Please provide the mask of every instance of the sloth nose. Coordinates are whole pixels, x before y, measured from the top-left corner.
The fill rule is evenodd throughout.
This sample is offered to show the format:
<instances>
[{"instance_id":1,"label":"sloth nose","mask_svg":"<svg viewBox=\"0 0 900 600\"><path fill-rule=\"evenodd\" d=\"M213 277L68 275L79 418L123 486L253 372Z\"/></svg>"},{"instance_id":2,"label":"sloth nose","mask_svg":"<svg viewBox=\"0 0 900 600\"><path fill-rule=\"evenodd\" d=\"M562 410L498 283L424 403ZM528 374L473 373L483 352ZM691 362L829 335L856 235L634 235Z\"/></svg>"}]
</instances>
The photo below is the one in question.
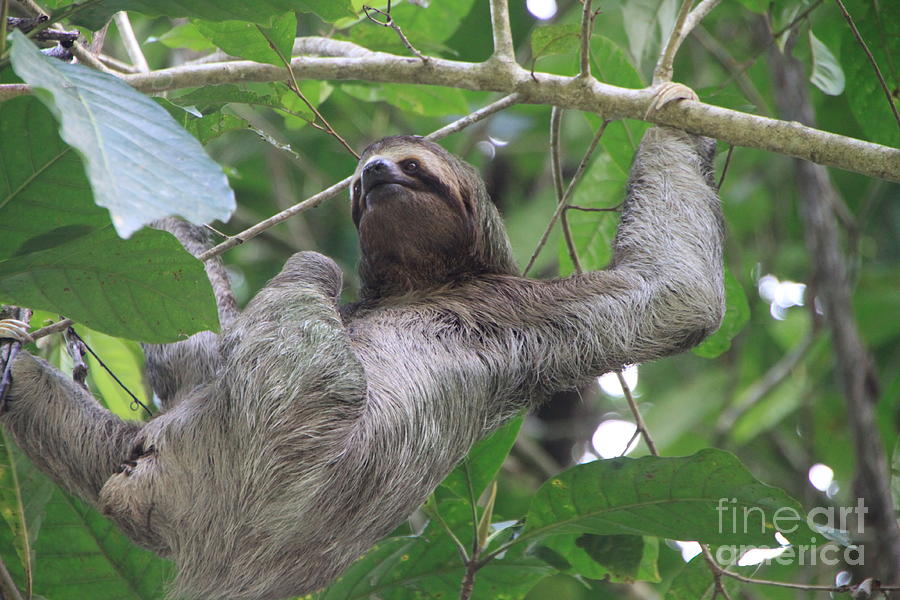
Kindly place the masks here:
<instances>
[{"instance_id":1,"label":"sloth nose","mask_svg":"<svg viewBox=\"0 0 900 600\"><path fill-rule=\"evenodd\" d=\"M402 177L393 163L387 160L379 158L374 158L363 167L362 174L362 186L364 195L377 186L384 183L396 183L402 180Z\"/></svg>"},{"instance_id":2,"label":"sloth nose","mask_svg":"<svg viewBox=\"0 0 900 600\"><path fill-rule=\"evenodd\" d=\"M376 176L380 173L384 173L389 170L389 166L385 160L381 159L374 159L365 165L363 172L363 176Z\"/></svg>"}]
</instances>

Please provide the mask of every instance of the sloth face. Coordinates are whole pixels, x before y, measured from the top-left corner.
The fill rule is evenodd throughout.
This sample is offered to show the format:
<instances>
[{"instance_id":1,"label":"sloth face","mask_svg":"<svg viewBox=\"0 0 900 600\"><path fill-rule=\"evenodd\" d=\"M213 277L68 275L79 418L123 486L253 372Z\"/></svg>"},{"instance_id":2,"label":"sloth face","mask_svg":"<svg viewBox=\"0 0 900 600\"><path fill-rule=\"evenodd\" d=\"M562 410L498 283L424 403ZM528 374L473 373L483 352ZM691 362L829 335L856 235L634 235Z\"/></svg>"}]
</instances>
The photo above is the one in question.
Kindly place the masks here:
<instances>
[{"instance_id":1,"label":"sloth face","mask_svg":"<svg viewBox=\"0 0 900 600\"><path fill-rule=\"evenodd\" d=\"M462 178L463 173L457 159L433 143L411 136L385 138L366 149L356 170L351 192L353 220L359 231L361 249L365 258L374 266L381 265L383 272L414 271L418 272L451 271L455 263L467 263L475 242L472 199Z\"/></svg>"}]
</instances>

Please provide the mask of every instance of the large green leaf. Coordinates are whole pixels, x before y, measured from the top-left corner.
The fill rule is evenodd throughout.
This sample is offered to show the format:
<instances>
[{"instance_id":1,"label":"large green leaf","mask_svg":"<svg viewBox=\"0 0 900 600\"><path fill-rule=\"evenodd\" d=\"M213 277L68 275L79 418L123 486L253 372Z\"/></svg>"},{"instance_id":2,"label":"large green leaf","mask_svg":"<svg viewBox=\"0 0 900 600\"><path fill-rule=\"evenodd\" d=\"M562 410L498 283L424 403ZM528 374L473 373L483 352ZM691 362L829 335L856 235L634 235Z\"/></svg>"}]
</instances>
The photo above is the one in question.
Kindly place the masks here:
<instances>
[{"instance_id":1,"label":"large green leaf","mask_svg":"<svg viewBox=\"0 0 900 600\"><path fill-rule=\"evenodd\" d=\"M234 195L221 168L207 156L199 142L180 127L164 109L117 78L79 65L73 65L45 56L19 31L14 31L11 59L16 72L23 80L42 91L38 96L60 120L62 138L82 154L96 203L109 209L113 223L121 237L128 237L147 223L168 215L180 215L195 223L205 223L216 219L227 220L235 206Z\"/></svg>"},{"instance_id":2,"label":"large green leaf","mask_svg":"<svg viewBox=\"0 0 900 600\"><path fill-rule=\"evenodd\" d=\"M112 15L121 10L141 12L151 16L193 17L216 21L233 20L241 20L268 25L273 17L288 11L296 11L313 13L325 20L331 22L344 17L353 16L350 0L260 0L253 2L242 0L221 0L214 2L207 0L102 0L81 9L72 16L73 22L96 30L103 26Z\"/></svg>"},{"instance_id":3,"label":"large green leaf","mask_svg":"<svg viewBox=\"0 0 900 600\"><path fill-rule=\"evenodd\" d=\"M847 99L853 114L869 140L892 147L900 147L900 132L885 94L865 53L849 27L845 27L841 45L841 63L845 70ZM894 70L892 64L900 54L900 2L875 3L863 0L846 1L847 8L854 20L861 36L866 42L887 81L888 89L896 89L896 75L890 75ZM891 102L900 107L900 102L894 92Z\"/></svg>"},{"instance_id":4,"label":"large green leaf","mask_svg":"<svg viewBox=\"0 0 900 600\"><path fill-rule=\"evenodd\" d=\"M57 487L29 464L23 470L32 478L41 480L53 490L42 517L43 521L35 545L34 592L44 598L58 600L159 600L165 597L165 585L174 572L171 564L136 546L117 530L113 524L87 505ZM11 562L7 563L14 578L21 581L23 576L19 566ZM10 556L5 548L0 547L0 556L8 561Z\"/></svg>"},{"instance_id":5,"label":"large green leaf","mask_svg":"<svg viewBox=\"0 0 900 600\"><path fill-rule=\"evenodd\" d=\"M52 494L55 486L45 477L34 469L32 465L12 443L4 430L0 429L0 515L4 521L0 525L0 556L13 572L20 574L19 582L26 595L31 595L34 570L34 546L42 522L45 506Z\"/></svg>"},{"instance_id":6,"label":"large green leaf","mask_svg":"<svg viewBox=\"0 0 900 600\"><path fill-rule=\"evenodd\" d=\"M196 20L195 24L200 33L228 54L254 61L268 63L280 66L284 64L281 57L290 58L293 42L296 35L297 21L295 13L289 12L272 19L272 26L265 26L245 21L212 21Z\"/></svg>"},{"instance_id":7,"label":"large green leaf","mask_svg":"<svg viewBox=\"0 0 900 600\"><path fill-rule=\"evenodd\" d=\"M61 244L109 223L107 212L94 204L82 164L76 152L59 138L56 123L48 110L33 97L21 97L0 104L0 260L24 252L34 251Z\"/></svg>"},{"instance_id":8,"label":"large green leaf","mask_svg":"<svg viewBox=\"0 0 900 600\"><path fill-rule=\"evenodd\" d=\"M707 449L688 457L668 458L648 456L637 459L622 458L596 461L574 467L545 483L534 497L526 519L526 528L520 539L525 540L561 533L634 534L713 543L775 545L773 519L778 510L784 525L793 532L795 527L811 535L799 504L781 490L761 483L732 454L719 450ZM736 515L736 527L731 518Z\"/></svg>"},{"instance_id":9,"label":"large green leaf","mask_svg":"<svg viewBox=\"0 0 900 600\"><path fill-rule=\"evenodd\" d=\"M32 307L64 314L95 329L117 336L157 343L175 341L198 331L217 328L217 316L212 290L201 263L184 251L174 237L167 233L154 230L139 231L131 240L121 240L108 226L57 246L17 256L0 263L0 302Z\"/></svg>"}]
</instances>

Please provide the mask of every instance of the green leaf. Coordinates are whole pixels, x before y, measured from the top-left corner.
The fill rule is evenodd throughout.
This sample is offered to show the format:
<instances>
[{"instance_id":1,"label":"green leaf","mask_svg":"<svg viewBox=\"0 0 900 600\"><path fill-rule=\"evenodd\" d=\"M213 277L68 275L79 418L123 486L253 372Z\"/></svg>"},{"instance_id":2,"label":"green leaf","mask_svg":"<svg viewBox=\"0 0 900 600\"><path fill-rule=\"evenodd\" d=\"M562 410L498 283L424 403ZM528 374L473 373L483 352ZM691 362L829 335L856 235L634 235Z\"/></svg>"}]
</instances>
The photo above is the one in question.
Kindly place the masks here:
<instances>
[{"instance_id":1,"label":"green leaf","mask_svg":"<svg viewBox=\"0 0 900 600\"><path fill-rule=\"evenodd\" d=\"M55 600L83 600L87 598L114 598L118 600L157 600L165 596L165 585L170 580L174 570L171 564L147 550L141 549L128 540L113 524L83 502L57 489L47 506L46 515L36 547L38 566L35 577L35 592L43 596Z\"/></svg>"},{"instance_id":2,"label":"green leaf","mask_svg":"<svg viewBox=\"0 0 900 600\"><path fill-rule=\"evenodd\" d=\"M166 47L175 49L184 48L199 52L212 50L215 49L215 45L202 35L195 24L188 22L173 27L157 38L152 38L147 41L157 41L165 45Z\"/></svg>"},{"instance_id":3,"label":"green leaf","mask_svg":"<svg viewBox=\"0 0 900 600\"><path fill-rule=\"evenodd\" d=\"M296 0L296 10L315 14L323 20L327 22L332 23L342 18L355 16L356 11L349 0Z\"/></svg>"},{"instance_id":4,"label":"green leaf","mask_svg":"<svg viewBox=\"0 0 900 600\"><path fill-rule=\"evenodd\" d=\"M487 486L496 476L513 445L523 422L523 417L518 417L503 426L484 439L475 444L463 461L468 464L468 478L463 464L458 465L445 479L441 485L448 489L461 498L468 499L470 494L467 479L471 479L471 484L474 495L477 499Z\"/></svg>"},{"instance_id":5,"label":"green leaf","mask_svg":"<svg viewBox=\"0 0 900 600\"><path fill-rule=\"evenodd\" d=\"M279 108L283 105L275 94L265 94L245 89L235 84L225 84L213 86L204 86L188 93L171 98L174 103L185 107L194 106L203 114L219 110L224 105L231 103L238 103L275 108Z\"/></svg>"},{"instance_id":6,"label":"green leaf","mask_svg":"<svg viewBox=\"0 0 900 600\"><path fill-rule=\"evenodd\" d=\"M810 534L800 505L781 490L759 483L733 454L718 450L708 449L688 457L666 458L647 456L638 459L622 458L596 461L574 467L543 484L531 503L521 540L540 539L550 535L579 533L644 535L710 543L775 545L773 519L777 512L789 535L798 529ZM733 527L733 515L738 526Z\"/></svg>"},{"instance_id":7,"label":"green leaf","mask_svg":"<svg viewBox=\"0 0 900 600\"><path fill-rule=\"evenodd\" d=\"M900 132L887 99L869 61L849 27L845 27L841 43L841 61L844 66L846 77L846 95L852 113L869 140L895 148L900 147ZM867 1L847 1L846 5L858 28L860 35L867 43L885 77L890 77L892 63L900 53L900 2L883 2L876 5ZM900 100L895 93L892 98L894 105L900 108ZM897 83L888 78L889 89L896 89Z\"/></svg>"},{"instance_id":8,"label":"green leaf","mask_svg":"<svg viewBox=\"0 0 900 600\"><path fill-rule=\"evenodd\" d=\"M463 115L469 113L469 105L462 90L436 86L405 84L344 84L339 87L348 94L360 100L371 102L383 101L403 110L427 116Z\"/></svg>"},{"instance_id":9,"label":"green leaf","mask_svg":"<svg viewBox=\"0 0 900 600\"><path fill-rule=\"evenodd\" d=\"M536 28L532 30L530 42L532 51L532 55L534 59L557 54L577 53L579 50L581 37L579 24L556 24Z\"/></svg>"},{"instance_id":10,"label":"green leaf","mask_svg":"<svg viewBox=\"0 0 900 600\"><path fill-rule=\"evenodd\" d=\"M160 343L176 341L198 331L217 328L217 314L211 288L201 263L182 249L171 234L154 230L139 231L130 241L118 238L109 226L60 245L0 261L0 302L37 308L63 314L92 328L112 335L148 342Z\"/></svg>"},{"instance_id":11,"label":"green leaf","mask_svg":"<svg viewBox=\"0 0 900 600\"><path fill-rule=\"evenodd\" d=\"M824 93L835 96L843 93L845 85L845 77L839 61L823 43L809 29L809 39L812 52L813 62L812 73L809 80Z\"/></svg>"},{"instance_id":12,"label":"green leaf","mask_svg":"<svg viewBox=\"0 0 900 600\"><path fill-rule=\"evenodd\" d=\"M602 579L607 578L611 581L630 583L636 581L648 581L657 582L661 579L657 567L659 544L658 538L629 535L600 535L585 533L553 536L543 541L542 545L553 550L557 555L564 558L569 567L563 570L592 579Z\"/></svg>"},{"instance_id":13,"label":"green leaf","mask_svg":"<svg viewBox=\"0 0 900 600\"><path fill-rule=\"evenodd\" d=\"M738 0L743 6L749 10L758 14L765 14L768 8L770 0Z\"/></svg>"},{"instance_id":14,"label":"green leaf","mask_svg":"<svg viewBox=\"0 0 900 600\"><path fill-rule=\"evenodd\" d=\"M474 4L474 0L443 0L426 3L409 3L396 4L392 7L391 14L395 23L399 25L411 44L421 52L429 52L446 49L442 44L454 34ZM349 30L349 40L371 49L412 55L392 28L379 26L366 20Z\"/></svg>"},{"instance_id":15,"label":"green leaf","mask_svg":"<svg viewBox=\"0 0 900 600\"><path fill-rule=\"evenodd\" d=\"M200 33L228 54L249 60L283 66L282 57L290 59L294 39L296 35L297 22L295 13L289 12L273 19L271 27L245 21L213 21L195 20L194 23Z\"/></svg>"},{"instance_id":16,"label":"green leaf","mask_svg":"<svg viewBox=\"0 0 900 600\"><path fill-rule=\"evenodd\" d=\"M195 223L204 223L216 219L227 220L235 206L234 195L221 168L207 156L200 144L175 123L166 111L116 77L79 65L72 65L45 56L17 29L11 34L14 44L11 53L12 65L18 75L38 90L38 98L54 112L61 124L61 138L81 152L97 205L108 208L117 231L123 237L128 237L147 223L168 215L178 214Z\"/></svg>"},{"instance_id":17,"label":"green leaf","mask_svg":"<svg viewBox=\"0 0 900 600\"><path fill-rule=\"evenodd\" d=\"M35 567L34 545L38 535L43 517L44 508L51 496L55 486L45 477L38 473L19 450L11 441L5 430L0 429L0 512L7 527L0 526L0 548L5 549L0 556L12 571L21 571L21 585L27 596L31 595L33 578Z\"/></svg>"},{"instance_id":18,"label":"green leaf","mask_svg":"<svg viewBox=\"0 0 900 600\"><path fill-rule=\"evenodd\" d=\"M749 303L741 285L726 267L724 274L726 305L725 315L718 330L692 350L694 354L708 358L714 358L722 354L730 348L732 339L739 334L749 320L750 312Z\"/></svg>"},{"instance_id":19,"label":"green leaf","mask_svg":"<svg viewBox=\"0 0 900 600\"><path fill-rule=\"evenodd\" d=\"M90 4L71 17L72 22L96 30L101 28L112 15L121 10L140 12L152 16L185 17L199 18L214 21L241 20L269 26L272 18L288 11L296 11L314 13L325 21L332 22L340 18L355 15L348 0L261 0L254 2L247 2L243 0L219 0L212 2L205 0L102 0L99 2Z\"/></svg>"},{"instance_id":20,"label":"green leaf","mask_svg":"<svg viewBox=\"0 0 900 600\"><path fill-rule=\"evenodd\" d=\"M0 249L0 260L21 253L52 247L86 234L109 223L107 211L95 206L81 161L76 152L59 138L56 122L50 112L34 97L22 97L0 103L0 191Z\"/></svg>"}]
</instances>

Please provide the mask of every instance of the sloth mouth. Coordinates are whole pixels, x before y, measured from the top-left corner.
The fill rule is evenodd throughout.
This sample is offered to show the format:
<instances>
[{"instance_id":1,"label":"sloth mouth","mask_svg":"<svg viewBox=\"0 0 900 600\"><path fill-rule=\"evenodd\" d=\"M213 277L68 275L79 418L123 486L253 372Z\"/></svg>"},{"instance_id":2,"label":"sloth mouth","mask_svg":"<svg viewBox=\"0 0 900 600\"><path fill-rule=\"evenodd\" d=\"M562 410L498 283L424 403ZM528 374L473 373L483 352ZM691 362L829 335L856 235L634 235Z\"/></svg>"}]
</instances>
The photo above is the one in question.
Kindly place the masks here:
<instances>
[{"instance_id":1,"label":"sloth mouth","mask_svg":"<svg viewBox=\"0 0 900 600\"><path fill-rule=\"evenodd\" d=\"M392 195L391 187L396 194L396 188L403 188L407 187L404 182L397 180L386 179L374 182L372 185L367 187L362 197L363 210L365 211L369 209L373 203L377 203L381 199Z\"/></svg>"}]
</instances>

